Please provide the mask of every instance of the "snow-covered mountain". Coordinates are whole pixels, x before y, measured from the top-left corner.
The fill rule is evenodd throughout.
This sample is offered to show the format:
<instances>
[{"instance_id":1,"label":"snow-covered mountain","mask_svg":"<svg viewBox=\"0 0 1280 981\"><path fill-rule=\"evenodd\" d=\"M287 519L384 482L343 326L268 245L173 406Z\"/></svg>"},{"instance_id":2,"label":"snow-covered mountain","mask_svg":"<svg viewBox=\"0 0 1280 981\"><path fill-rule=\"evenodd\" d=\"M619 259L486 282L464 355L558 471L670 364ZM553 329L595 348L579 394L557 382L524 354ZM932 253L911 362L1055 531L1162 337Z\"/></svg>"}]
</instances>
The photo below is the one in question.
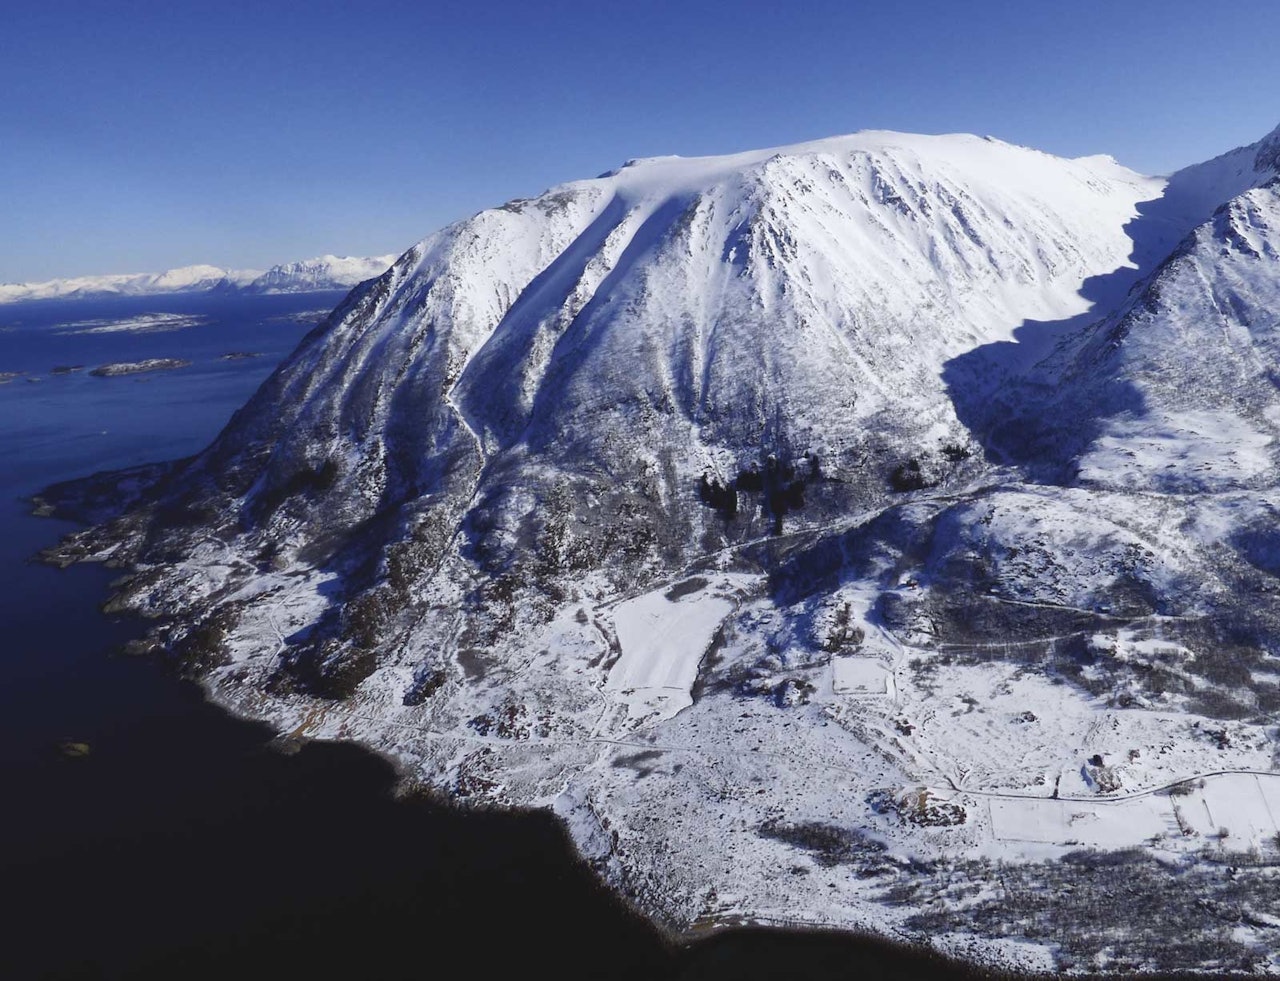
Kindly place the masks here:
<instances>
[{"instance_id":1,"label":"snow-covered mountain","mask_svg":"<svg viewBox=\"0 0 1280 981\"><path fill-rule=\"evenodd\" d=\"M35 283L0 284L0 303L47 299L72 299L114 295L128 296L196 292L248 284L260 275L259 270L233 271L209 265L197 265L155 273L127 274L79 277Z\"/></svg>"},{"instance_id":2,"label":"snow-covered mountain","mask_svg":"<svg viewBox=\"0 0 1280 981\"><path fill-rule=\"evenodd\" d=\"M396 259L397 255L390 255L361 258L327 255L276 266L244 285L245 292L255 293L288 293L343 289L349 289L362 282L382 275Z\"/></svg>"},{"instance_id":3,"label":"snow-covered mountain","mask_svg":"<svg viewBox=\"0 0 1280 981\"><path fill-rule=\"evenodd\" d=\"M1137 175L1104 156L1069 161L986 138L870 133L721 158L652 158L480 214L428 237L343 301L196 459L49 490L44 508L99 521L50 553L54 561L105 560L130 570L112 605L159 617L152 648L200 678L217 700L298 736L355 739L396 760L408 778L474 802L553 809L600 872L651 914L677 927L748 919L870 929L1022 969L1279 970L1280 920L1220 911L1270 908L1280 796L1275 714L1280 708L1280 546L1276 310L1280 309L1278 134L1164 180Z\"/></svg>"},{"instance_id":4,"label":"snow-covered mountain","mask_svg":"<svg viewBox=\"0 0 1280 981\"><path fill-rule=\"evenodd\" d=\"M686 492L704 472L724 484L773 455L788 462L816 454L828 478L814 489L815 507L841 508L851 499L879 493L886 472L906 463L900 448L923 443L934 458L946 444L967 442L940 378L944 362L975 345L1005 338L1023 321L1077 314L1088 308L1077 293L1080 280L1125 266L1130 245L1122 227L1159 185L1104 159L1069 161L974 137L923 138L889 134L867 134L789 149L715 159L638 161L605 178L571 184L454 225L408 252L382 280L340 313L333 330L287 365L265 403L244 414L254 433L227 434L219 443L219 467L236 467L245 454L269 453L262 494L289 483L298 467L350 459L334 479L353 526L387 505L416 511L442 492L505 531L482 543L488 553L531 538L543 519L522 495L560 493L585 501L624 497L635 533L669 541L674 555L699 549L703 526L720 535L721 523ZM631 535L596 517L578 530L601 563Z\"/></svg>"},{"instance_id":5,"label":"snow-covered mountain","mask_svg":"<svg viewBox=\"0 0 1280 981\"><path fill-rule=\"evenodd\" d=\"M1000 372L1012 359L1000 348L976 349L948 366L962 415L1000 459L1049 462L1090 471L1105 463L1099 479L1128 486L1195 487L1206 479L1218 486L1234 482L1262 460L1228 462L1234 437L1256 447L1270 444L1265 416L1280 414L1275 385L1275 222L1280 169L1279 129L1262 140L1174 174L1160 199L1140 205L1140 215L1127 230L1143 258L1144 279L1103 316L1094 315L1063 330L1034 325L1020 333L1046 335L1057 345L1038 365ZM1164 457L1169 453L1209 453L1221 466L1194 470ZM1116 431L1128 449L1143 448L1128 464L1105 452ZM976 399L977 388L960 379L985 374L999 378L1001 385ZM1045 354L1044 344L1027 344L1036 354ZM1136 470L1150 468L1140 479Z\"/></svg>"},{"instance_id":6,"label":"snow-covered mountain","mask_svg":"<svg viewBox=\"0 0 1280 981\"><path fill-rule=\"evenodd\" d=\"M1280 418L1280 291L1277 287L1276 261L1280 254L1280 132L1261 143L1205 166L1219 171L1234 155L1242 166L1230 165L1227 196L1209 219L1185 238L1126 307L1083 333L1041 369L1060 379L1060 388L1089 396L1077 399L1092 422L1081 430L1093 438L1077 461L1083 478L1114 486L1187 491L1266 486L1276 482L1279 459L1272 450L1273 430ZM1132 452L1121 459L1115 453L1121 443ZM1170 186L1175 189L1187 179L1185 171Z\"/></svg>"},{"instance_id":7,"label":"snow-covered mountain","mask_svg":"<svg viewBox=\"0 0 1280 981\"><path fill-rule=\"evenodd\" d=\"M0 303L48 299L75 299L105 296L138 296L215 291L225 292L284 293L347 289L383 274L395 259L394 255L363 258L325 256L276 266L264 273L258 270L231 270L209 265L188 266L159 273L127 274L79 277L38 283L0 284Z\"/></svg>"}]
</instances>

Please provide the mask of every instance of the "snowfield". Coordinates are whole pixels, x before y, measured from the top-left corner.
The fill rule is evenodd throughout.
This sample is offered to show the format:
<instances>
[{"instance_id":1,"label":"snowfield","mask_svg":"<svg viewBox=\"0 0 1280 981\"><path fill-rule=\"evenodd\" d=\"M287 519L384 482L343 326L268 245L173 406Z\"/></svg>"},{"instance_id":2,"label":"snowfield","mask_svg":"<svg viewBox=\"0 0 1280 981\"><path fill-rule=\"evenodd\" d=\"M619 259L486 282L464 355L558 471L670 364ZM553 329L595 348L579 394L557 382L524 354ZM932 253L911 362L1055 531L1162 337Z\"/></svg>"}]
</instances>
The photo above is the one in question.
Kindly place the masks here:
<instances>
[{"instance_id":1,"label":"snowfield","mask_svg":"<svg viewBox=\"0 0 1280 981\"><path fill-rule=\"evenodd\" d=\"M603 689L628 704L633 717L652 712L659 721L693 704L691 692L701 664L722 621L735 608L737 595L755 581L754 577L720 576L710 581L698 577L624 602L613 609L613 622L622 651L607 678Z\"/></svg>"},{"instance_id":2,"label":"snowfield","mask_svg":"<svg viewBox=\"0 0 1280 981\"><path fill-rule=\"evenodd\" d=\"M1280 359L1280 130L1253 145L1163 179L1142 177L1101 156L1070 161L988 139L874 132L726 157L648 159L479 214L433 234L347 297L201 455L151 476L122 475L118 514L52 549L51 561L109 561L127 572L111 604L157 618L149 643L226 706L295 738L354 740L394 760L406 780L478 805L547 808L559 817L589 863L645 913L677 932L746 922L865 930L983 963L1032 972L1280 972L1280 736L1280 468L1275 367ZM103 479L46 490L41 513L102 515Z\"/></svg>"},{"instance_id":3,"label":"snowfield","mask_svg":"<svg viewBox=\"0 0 1280 981\"><path fill-rule=\"evenodd\" d=\"M1232 413L1208 411L1190 411L1164 414L1153 413L1141 420L1117 419L1080 460L1079 479L1090 484L1125 489L1138 489L1160 483L1165 474L1183 486L1188 480L1209 491L1238 485L1266 473L1275 466L1271 449L1277 433L1273 425L1260 432Z\"/></svg>"},{"instance_id":4,"label":"snowfield","mask_svg":"<svg viewBox=\"0 0 1280 981\"><path fill-rule=\"evenodd\" d=\"M892 669L876 659L863 656L846 656L834 659L832 663L833 673L833 688L837 693L855 695L875 695L892 697L895 693L893 674Z\"/></svg>"},{"instance_id":5,"label":"snowfield","mask_svg":"<svg viewBox=\"0 0 1280 981\"><path fill-rule=\"evenodd\" d=\"M1074 799L988 799L995 837L1003 841L1085 846L1114 849L1189 839L1194 847L1201 843L1195 839L1217 840L1237 850L1274 848L1278 827L1272 810L1280 800L1280 774L1268 772L1218 774L1174 785L1168 790L1104 802Z\"/></svg>"}]
</instances>

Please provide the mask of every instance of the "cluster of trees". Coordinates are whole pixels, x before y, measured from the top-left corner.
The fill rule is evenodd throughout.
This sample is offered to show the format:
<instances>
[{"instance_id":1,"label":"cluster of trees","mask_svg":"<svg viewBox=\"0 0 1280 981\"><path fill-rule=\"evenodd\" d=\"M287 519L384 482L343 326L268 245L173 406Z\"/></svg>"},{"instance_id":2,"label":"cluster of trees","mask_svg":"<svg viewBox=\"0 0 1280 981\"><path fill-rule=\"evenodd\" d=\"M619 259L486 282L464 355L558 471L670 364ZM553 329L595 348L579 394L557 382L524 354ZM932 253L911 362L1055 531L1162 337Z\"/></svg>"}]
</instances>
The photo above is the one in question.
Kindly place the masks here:
<instances>
[{"instance_id":1,"label":"cluster of trees","mask_svg":"<svg viewBox=\"0 0 1280 981\"><path fill-rule=\"evenodd\" d=\"M284 481L271 481L251 499L249 504L250 512L255 522L265 520L289 499L299 495L318 495L332 488L340 474L337 462L331 459L327 459L316 467L304 466L294 472Z\"/></svg>"},{"instance_id":2,"label":"cluster of trees","mask_svg":"<svg viewBox=\"0 0 1280 981\"><path fill-rule=\"evenodd\" d=\"M798 465L789 461L780 461L774 453L766 456L762 465L754 463L741 471L725 485L718 478L705 472L699 480L699 497L702 503L718 511L729 521L738 514L740 494L758 494L763 500L764 509L774 518L774 534L781 534L783 518L788 511L803 509L805 502L805 486L821 477L819 457L807 450Z\"/></svg>"}]
</instances>

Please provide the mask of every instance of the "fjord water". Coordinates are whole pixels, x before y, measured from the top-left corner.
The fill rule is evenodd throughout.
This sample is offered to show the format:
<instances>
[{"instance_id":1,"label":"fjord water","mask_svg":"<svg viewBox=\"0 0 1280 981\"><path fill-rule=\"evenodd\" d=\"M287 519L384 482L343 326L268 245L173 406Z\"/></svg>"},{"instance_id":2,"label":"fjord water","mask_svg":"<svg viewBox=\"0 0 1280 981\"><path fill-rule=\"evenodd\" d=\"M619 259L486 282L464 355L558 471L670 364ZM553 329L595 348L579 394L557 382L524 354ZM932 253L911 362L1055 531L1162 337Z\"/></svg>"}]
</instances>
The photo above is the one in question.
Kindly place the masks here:
<instances>
[{"instance_id":1,"label":"fjord water","mask_svg":"<svg viewBox=\"0 0 1280 981\"><path fill-rule=\"evenodd\" d=\"M60 571L28 561L72 526L29 516L28 497L50 483L96 471L185 456L201 449L340 294L271 297L187 296L21 304L0 308L0 373L18 372L0 392L0 733L0 939L0 978L427 977L449 964L469 963L469 977L486 978L546 967L562 978L961 977L964 972L879 944L833 935L737 932L687 947L673 947L594 882L549 817L471 812L394 796L394 774L384 762L349 746L312 744L289 756L275 750L267 728L231 718L204 702L197 686L117 650L142 627L99 612L113 572L91 565ZM178 370L103 378L87 373L99 364L176 357L193 363ZM67 755L66 743L87 743L87 756Z\"/></svg>"}]
</instances>

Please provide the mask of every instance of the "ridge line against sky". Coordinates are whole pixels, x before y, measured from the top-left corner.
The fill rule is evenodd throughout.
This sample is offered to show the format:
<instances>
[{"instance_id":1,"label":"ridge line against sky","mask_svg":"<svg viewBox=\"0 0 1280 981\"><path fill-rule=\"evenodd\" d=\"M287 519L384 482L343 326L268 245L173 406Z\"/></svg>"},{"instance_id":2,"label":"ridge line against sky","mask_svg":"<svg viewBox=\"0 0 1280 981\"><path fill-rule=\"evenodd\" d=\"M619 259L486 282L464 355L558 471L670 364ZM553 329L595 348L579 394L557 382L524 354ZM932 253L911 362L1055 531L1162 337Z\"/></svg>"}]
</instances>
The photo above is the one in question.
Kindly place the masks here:
<instances>
[{"instance_id":1,"label":"ridge line against sky","mask_svg":"<svg viewBox=\"0 0 1280 981\"><path fill-rule=\"evenodd\" d=\"M1280 28L1280 5L1246 1L1215 10L1190 0L1065 5L905 0L897 5L813 0L796 9L757 0L620 5L559 0L538 4L387 1L369 9L335 1L202 4L145 0L126 7L88 0L9 7L0 46L0 218L0 283L153 270L203 263L232 268L263 268L297 255L398 253L441 225L504 201L608 170L635 156L721 154L871 129L932 133L972 132L1070 157L1104 153L1143 173L1164 173L1257 140L1280 123L1280 69L1270 43Z\"/></svg>"}]
</instances>

